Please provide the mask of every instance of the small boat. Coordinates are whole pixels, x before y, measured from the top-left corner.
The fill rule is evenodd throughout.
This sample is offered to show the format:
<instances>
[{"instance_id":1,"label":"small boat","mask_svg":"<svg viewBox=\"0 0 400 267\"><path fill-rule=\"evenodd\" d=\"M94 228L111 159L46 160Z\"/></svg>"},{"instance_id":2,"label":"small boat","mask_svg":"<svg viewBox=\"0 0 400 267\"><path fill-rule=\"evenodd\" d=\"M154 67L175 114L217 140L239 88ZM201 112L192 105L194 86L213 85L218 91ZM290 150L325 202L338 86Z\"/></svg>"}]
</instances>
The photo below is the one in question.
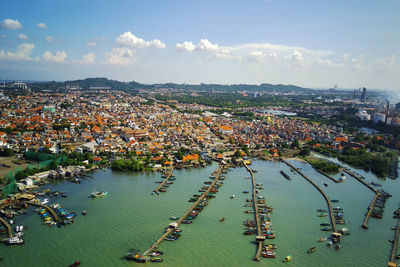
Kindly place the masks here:
<instances>
[{"instance_id":1,"label":"small boat","mask_svg":"<svg viewBox=\"0 0 400 267\"><path fill-rule=\"evenodd\" d=\"M13 237L6 240L6 244L9 245L22 245L24 244L24 240L23 239L16 236L17 237Z\"/></svg>"},{"instance_id":2,"label":"small boat","mask_svg":"<svg viewBox=\"0 0 400 267\"><path fill-rule=\"evenodd\" d=\"M218 221L222 222L225 221L225 216L224 218L222 218Z\"/></svg>"},{"instance_id":3,"label":"small boat","mask_svg":"<svg viewBox=\"0 0 400 267\"><path fill-rule=\"evenodd\" d=\"M323 186L328 187L328 184L326 183L323 184L325 185Z\"/></svg>"},{"instance_id":4,"label":"small boat","mask_svg":"<svg viewBox=\"0 0 400 267\"><path fill-rule=\"evenodd\" d=\"M184 220L183 219L182 224L190 224L193 222L190 220Z\"/></svg>"},{"instance_id":5,"label":"small boat","mask_svg":"<svg viewBox=\"0 0 400 267\"><path fill-rule=\"evenodd\" d=\"M335 203L339 202L339 200L333 199L332 198L331 202L335 202Z\"/></svg>"},{"instance_id":6,"label":"small boat","mask_svg":"<svg viewBox=\"0 0 400 267\"><path fill-rule=\"evenodd\" d=\"M372 182L370 184L377 187L382 187L382 185L378 183Z\"/></svg>"},{"instance_id":7,"label":"small boat","mask_svg":"<svg viewBox=\"0 0 400 267\"><path fill-rule=\"evenodd\" d=\"M333 241L329 241L327 244L328 247L331 247L333 245Z\"/></svg>"},{"instance_id":8,"label":"small boat","mask_svg":"<svg viewBox=\"0 0 400 267\"><path fill-rule=\"evenodd\" d=\"M171 236L167 236L165 239L165 241L174 241L178 239L177 237Z\"/></svg>"},{"instance_id":9,"label":"small boat","mask_svg":"<svg viewBox=\"0 0 400 267\"><path fill-rule=\"evenodd\" d=\"M264 245L264 248L267 250L272 250L277 249L277 246L274 244L268 244Z\"/></svg>"},{"instance_id":10,"label":"small boat","mask_svg":"<svg viewBox=\"0 0 400 267\"><path fill-rule=\"evenodd\" d=\"M292 256L290 255L289 255L285 257L283 261L286 262L288 262L292 260Z\"/></svg>"},{"instance_id":11,"label":"small boat","mask_svg":"<svg viewBox=\"0 0 400 267\"><path fill-rule=\"evenodd\" d=\"M153 258L149 261L154 262L163 262L163 259L161 258Z\"/></svg>"},{"instance_id":12,"label":"small boat","mask_svg":"<svg viewBox=\"0 0 400 267\"><path fill-rule=\"evenodd\" d=\"M276 257L276 253L269 250L268 250L264 252L262 252L262 256L266 258L274 258Z\"/></svg>"},{"instance_id":13,"label":"small boat","mask_svg":"<svg viewBox=\"0 0 400 267\"><path fill-rule=\"evenodd\" d=\"M332 228L324 227L326 228L321 228L321 231L332 231Z\"/></svg>"},{"instance_id":14,"label":"small boat","mask_svg":"<svg viewBox=\"0 0 400 267\"><path fill-rule=\"evenodd\" d=\"M318 217L325 217L329 214L325 213L322 213L318 214Z\"/></svg>"},{"instance_id":15,"label":"small boat","mask_svg":"<svg viewBox=\"0 0 400 267\"><path fill-rule=\"evenodd\" d=\"M91 197L93 198L106 196L108 193L109 192L102 191L98 192L95 190L91 193Z\"/></svg>"},{"instance_id":16,"label":"small boat","mask_svg":"<svg viewBox=\"0 0 400 267\"><path fill-rule=\"evenodd\" d=\"M338 250L342 247L340 246L342 245L338 244L335 246L335 250Z\"/></svg>"},{"instance_id":17,"label":"small boat","mask_svg":"<svg viewBox=\"0 0 400 267\"><path fill-rule=\"evenodd\" d=\"M282 176L284 176L287 180L291 180L291 179L282 169L280 172Z\"/></svg>"},{"instance_id":18,"label":"small boat","mask_svg":"<svg viewBox=\"0 0 400 267\"><path fill-rule=\"evenodd\" d=\"M230 197L231 199L235 198L235 196L234 194Z\"/></svg>"},{"instance_id":19,"label":"small boat","mask_svg":"<svg viewBox=\"0 0 400 267\"><path fill-rule=\"evenodd\" d=\"M86 215L87 213L87 211L85 209L83 212L82 210L82 215Z\"/></svg>"},{"instance_id":20,"label":"small boat","mask_svg":"<svg viewBox=\"0 0 400 267\"><path fill-rule=\"evenodd\" d=\"M243 193L249 193L249 191L248 190L244 190Z\"/></svg>"},{"instance_id":21,"label":"small boat","mask_svg":"<svg viewBox=\"0 0 400 267\"><path fill-rule=\"evenodd\" d=\"M324 209L318 209L317 211L319 212L326 213L328 211Z\"/></svg>"},{"instance_id":22,"label":"small boat","mask_svg":"<svg viewBox=\"0 0 400 267\"><path fill-rule=\"evenodd\" d=\"M178 220L180 218L176 216L174 216L169 219L174 220Z\"/></svg>"},{"instance_id":23,"label":"small boat","mask_svg":"<svg viewBox=\"0 0 400 267\"><path fill-rule=\"evenodd\" d=\"M344 235L350 235L350 229L348 228L341 228L340 231L341 234Z\"/></svg>"},{"instance_id":24,"label":"small boat","mask_svg":"<svg viewBox=\"0 0 400 267\"><path fill-rule=\"evenodd\" d=\"M307 253L310 254L314 252L315 252L316 248L314 245L313 247L312 247L309 249L308 249Z\"/></svg>"},{"instance_id":25,"label":"small boat","mask_svg":"<svg viewBox=\"0 0 400 267\"><path fill-rule=\"evenodd\" d=\"M76 261L72 264L68 266L71 267L75 267L80 265L82 263L80 261Z\"/></svg>"},{"instance_id":26,"label":"small boat","mask_svg":"<svg viewBox=\"0 0 400 267\"><path fill-rule=\"evenodd\" d=\"M340 181L344 181L346 178L345 174L343 173L341 173L341 177L339 179Z\"/></svg>"},{"instance_id":27,"label":"small boat","mask_svg":"<svg viewBox=\"0 0 400 267\"><path fill-rule=\"evenodd\" d=\"M330 226L330 223L321 223L320 226Z\"/></svg>"},{"instance_id":28,"label":"small boat","mask_svg":"<svg viewBox=\"0 0 400 267\"><path fill-rule=\"evenodd\" d=\"M318 239L317 242L323 242L327 240L327 238L326 237L322 237Z\"/></svg>"}]
</instances>

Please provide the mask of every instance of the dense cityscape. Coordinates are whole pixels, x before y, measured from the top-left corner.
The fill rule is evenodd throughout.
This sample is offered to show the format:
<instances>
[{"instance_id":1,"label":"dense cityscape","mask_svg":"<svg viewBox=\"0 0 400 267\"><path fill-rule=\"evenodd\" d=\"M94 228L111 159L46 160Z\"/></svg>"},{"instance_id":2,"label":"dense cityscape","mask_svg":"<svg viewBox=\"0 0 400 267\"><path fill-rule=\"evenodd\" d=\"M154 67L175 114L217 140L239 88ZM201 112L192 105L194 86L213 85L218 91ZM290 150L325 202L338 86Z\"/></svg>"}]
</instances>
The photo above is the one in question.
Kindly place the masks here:
<instances>
[{"instance_id":1,"label":"dense cityscape","mask_svg":"<svg viewBox=\"0 0 400 267\"><path fill-rule=\"evenodd\" d=\"M117 0L113 1L34 1L23 0L3 2L0 23L0 264L8 267L100 266L125 267L149 265L182 267L191 266L308 266L374 266L400 267L400 195L399 191L400 127L400 34L400 2L395 0L375 1L254 0L250 1Z\"/></svg>"}]
</instances>

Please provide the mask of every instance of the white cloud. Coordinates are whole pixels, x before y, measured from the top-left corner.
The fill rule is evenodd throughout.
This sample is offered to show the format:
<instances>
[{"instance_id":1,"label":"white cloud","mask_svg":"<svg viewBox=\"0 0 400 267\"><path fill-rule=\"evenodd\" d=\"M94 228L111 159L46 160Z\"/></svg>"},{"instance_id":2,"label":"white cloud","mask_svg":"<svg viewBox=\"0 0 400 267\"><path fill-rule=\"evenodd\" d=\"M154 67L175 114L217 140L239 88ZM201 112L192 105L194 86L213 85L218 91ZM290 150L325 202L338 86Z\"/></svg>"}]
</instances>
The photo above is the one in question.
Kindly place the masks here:
<instances>
[{"instance_id":1,"label":"white cloud","mask_svg":"<svg viewBox=\"0 0 400 267\"><path fill-rule=\"evenodd\" d=\"M48 29L48 26L44 23L38 23L37 26L38 28L47 29Z\"/></svg>"},{"instance_id":2,"label":"white cloud","mask_svg":"<svg viewBox=\"0 0 400 267\"><path fill-rule=\"evenodd\" d=\"M5 52L4 50L0 50L0 59L19 60L31 60L32 58L31 59L32 52L35 46L34 44L28 43L23 43L18 46L15 52Z\"/></svg>"},{"instance_id":3,"label":"white cloud","mask_svg":"<svg viewBox=\"0 0 400 267\"><path fill-rule=\"evenodd\" d=\"M48 43L54 42L55 40L55 38L50 36L46 36L48 37L45 37L45 41Z\"/></svg>"},{"instance_id":4,"label":"white cloud","mask_svg":"<svg viewBox=\"0 0 400 267\"><path fill-rule=\"evenodd\" d=\"M18 37L18 39L23 40L27 40L28 39L27 35L20 33Z\"/></svg>"},{"instance_id":5,"label":"white cloud","mask_svg":"<svg viewBox=\"0 0 400 267\"><path fill-rule=\"evenodd\" d=\"M12 30L18 30L22 28L22 26L18 20L10 19L5 19L0 23L0 27L1 29Z\"/></svg>"},{"instance_id":6,"label":"white cloud","mask_svg":"<svg viewBox=\"0 0 400 267\"><path fill-rule=\"evenodd\" d=\"M201 39L199 43L196 46L196 50L203 51L211 50L214 51L219 49L219 46L217 44L213 44L207 39Z\"/></svg>"},{"instance_id":7,"label":"white cloud","mask_svg":"<svg viewBox=\"0 0 400 267\"><path fill-rule=\"evenodd\" d=\"M257 50L255 51L251 51L248 56L249 60L254 61L264 61L269 59L271 60L279 58L277 54L273 52L267 53L262 52L262 51Z\"/></svg>"},{"instance_id":8,"label":"white cloud","mask_svg":"<svg viewBox=\"0 0 400 267\"><path fill-rule=\"evenodd\" d=\"M176 50L181 51L187 52L200 51L215 51L219 50L219 46L217 44L213 44L207 39L202 39L195 45L190 41L186 41L183 43L177 43L176 46Z\"/></svg>"},{"instance_id":9,"label":"white cloud","mask_svg":"<svg viewBox=\"0 0 400 267\"><path fill-rule=\"evenodd\" d=\"M221 49L214 55L218 58L228 60L241 60L242 58L242 56L237 53L231 53L233 52L229 49Z\"/></svg>"},{"instance_id":10,"label":"white cloud","mask_svg":"<svg viewBox=\"0 0 400 267\"><path fill-rule=\"evenodd\" d=\"M82 58L82 62L85 63L95 63L96 55L95 57L94 53L89 53L85 55Z\"/></svg>"},{"instance_id":11,"label":"white cloud","mask_svg":"<svg viewBox=\"0 0 400 267\"><path fill-rule=\"evenodd\" d=\"M166 47L165 43L164 43L159 40L155 39L151 41L145 41L144 39L140 38L137 37L130 32L128 31L118 36L118 37L116 41L117 45L121 47L125 47L134 49L151 48L164 48Z\"/></svg>"},{"instance_id":12,"label":"white cloud","mask_svg":"<svg viewBox=\"0 0 400 267\"><path fill-rule=\"evenodd\" d=\"M96 42L86 42L86 46L89 47L95 47L96 46Z\"/></svg>"},{"instance_id":13,"label":"white cloud","mask_svg":"<svg viewBox=\"0 0 400 267\"><path fill-rule=\"evenodd\" d=\"M185 41L185 42L181 44L179 43L176 44L176 50L179 51L191 52L194 51L196 46L191 42Z\"/></svg>"},{"instance_id":14,"label":"white cloud","mask_svg":"<svg viewBox=\"0 0 400 267\"><path fill-rule=\"evenodd\" d=\"M56 51L56 53L54 56L50 51L46 51L42 56L43 59L47 61L56 62L64 62L64 61L67 56L66 52L64 51Z\"/></svg>"},{"instance_id":15,"label":"white cloud","mask_svg":"<svg viewBox=\"0 0 400 267\"><path fill-rule=\"evenodd\" d=\"M111 52L106 52L105 57L107 62L111 64L126 64L131 63L134 59L135 54L136 50L125 47L116 47L118 48L113 48Z\"/></svg>"},{"instance_id":16,"label":"white cloud","mask_svg":"<svg viewBox=\"0 0 400 267\"><path fill-rule=\"evenodd\" d=\"M391 55L390 57L386 57L378 59L372 62L372 65L373 69L381 71L384 71L393 70L396 65L396 59L395 55Z\"/></svg>"}]
</instances>

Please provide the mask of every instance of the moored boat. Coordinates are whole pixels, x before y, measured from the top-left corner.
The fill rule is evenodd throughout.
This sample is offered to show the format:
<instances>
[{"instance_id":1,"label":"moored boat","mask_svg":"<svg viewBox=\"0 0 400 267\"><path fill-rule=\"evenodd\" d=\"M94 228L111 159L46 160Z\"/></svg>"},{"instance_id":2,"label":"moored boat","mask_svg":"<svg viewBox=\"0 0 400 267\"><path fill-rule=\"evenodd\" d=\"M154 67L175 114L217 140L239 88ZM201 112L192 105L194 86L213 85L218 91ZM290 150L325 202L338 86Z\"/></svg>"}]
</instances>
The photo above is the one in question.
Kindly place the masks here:
<instances>
[{"instance_id":1,"label":"moored boat","mask_svg":"<svg viewBox=\"0 0 400 267\"><path fill-rule=\"evenodd\" d=\"M94 190L91 194L92 199L93 198L106 196L108 193L109 192L102 191L98 192Z\"/></svg>"},{"instance_id":2,"label":"moored boat","mask_svg":"<svg viewBox=\"0 0 400 267\"><path fill-rule=\"evenodd\" d=\"M326 237L322 237L318 239L317 242L323 242L327 240L327 238Z\"/></svg>"},{"instance_id":3,"label":"moored boat","mask_svg":"<svg viewBox=\"0 0 400 267\"><path fill-rule=\"evenodd\" d=\"M286 262L288 262L292 260L292 256L290 255L289 255L285 257L283 261Z\"/></svg>"},{"instance_id":4,"label":"moored boat","mask_svg":"<svg viewBox=\"0 0 400 267\"><path fill-rule=\"evenodd\" d=\"M314 252L315 252L316 248L314 245L313 247L312 247L309 249L308 249L307 253L310 254Z\"/></svg>"}]
</instances>

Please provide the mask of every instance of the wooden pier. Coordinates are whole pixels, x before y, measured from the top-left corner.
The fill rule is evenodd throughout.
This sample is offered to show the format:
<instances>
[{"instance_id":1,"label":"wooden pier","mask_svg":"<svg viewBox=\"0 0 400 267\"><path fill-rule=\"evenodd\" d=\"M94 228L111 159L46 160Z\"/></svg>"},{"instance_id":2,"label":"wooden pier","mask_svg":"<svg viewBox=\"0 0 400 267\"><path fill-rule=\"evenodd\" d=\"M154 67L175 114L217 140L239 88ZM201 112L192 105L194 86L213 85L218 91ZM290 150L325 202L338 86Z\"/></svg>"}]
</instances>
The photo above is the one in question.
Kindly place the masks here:
<instances>
[{"instance_id":1,"label":"wooden pier","mask_svg":"<svg viewBox=\"0 0 400 267\"><path fill-rule=\"evenodd\" d=\"M153 192L158 193L161 188L167 183L172 176L174 168L173 170L173 168L172 166L169 174L164 180Z\"/></svg>"},{"instance_id":2,"label":"wooden pier","mask_svg":"<svg viewBox=\"0 0 400 267\"><path fill-rule=\"evenodd\" d=\"M374 187L367 183L363 180L362 180L358 174L354 173L351 171L345 168L342 168L342 171L346 172L346 173L355 178L360 182L370 189L371 190L376 194L380 193L374 188Z\"/></svg>"},{"instance_id":3,"label":"wooden pier","mask_svg":"<svg viewBox=\"0 0 400 267\"><path fill-rule=\"evenodd\" d=\"M217 174L215 178L212 182L208 189L204 192L202 194L198 199L185 213L185 214L180 217L175 223L177 228L181 223L189 214L192 210L196 208L199 203L208 195L210 191L217 182L218 181L222 171L223 166L220 166L217 171ZM142 254L143 257L148 257L148 254L156 248L157 248L160 243L176 228L173 228L169 227L163 235L144 252Z\"/></svg>"},{"instance_id":4,"label":"wooden pier","mask_svg":"<svg viewBox=\"0 0 400 267\"><path fill-rule=\"evenodd\" d=\"M395 235L394 242L393 242L391 254L390 261L388 264L388 266L397 266L395 262L396 258L397 249L398 247L398 243L400 232L400 219L399 217Z\"/></svg>"},{"instance_id":5,"label":"wooden pier","mask_svg":"<svg viewBox=\"0 0 400 267\"><path fill-rule=\"evenodd\" d=\"M297 168L293 166L293 165L281 158L280 160L287 165L292 168L296 171L309 182L320 192L325 199L329 208L329 212L331 224L332 226L333 232L337 232L336 222L335 219L331 202L327 195L323 192L323 190L308 177L304 174Z\"/></svg>"},{"instance_id":6,"label":"wooden pier","mask_svg":"<svg viewBox=\"0 0 400 267\"><path fill-rule=\"evenodd\" d=\"M337 183L341 182L342 181L338 180L324 172L320 170L316 169L315 169L316 171L328 178L334 182Z\"/></svg>"},{"instance_id":7,"label":"wooden pier","mask_svg":"<svg viewBox=\"0 0 400 267\"><path fill-rule=\"evenodd\" d=\"M55 211L51 208L49 206L38 203L27 201L28 202L23 202L29 205L31 205L41 207L49 211L53 218L54 218L55 222L59 222L59 218Z\"/></svg>"},{"instance_id":8,"label":"wooden pier","mask_svg":"<svg viewBox=\"0 0 400 267\"><path fill-rule=\"evenodd\" d=\"M262 251L265 240L265 236L262 235L261 224L259 214L257 199L256 190L256 185L253 170L251 169L244 163L244 165L249 173L251 174L252 184L252 188L253 188L252 192L253 204L255 220L256 220L257 230L256 242L258 243L258 247L256 255L253 259L259 262Z\"/></svg>"},{"instance_id":9,"label":"wooden pier","mask_svg":"<svg viewBox=\"0 0 400 267\"><path fill-rule=\"evenodd\" d=\"M368 210L366 214L365 215L364 221L361 228L368 229L368 222L370 217L372 213L373 208L377 199L381 194L372 186L361 179L359 175L343 167L342 166L342 171L346 172L348 174L353 177L368 188L375 193L375 195L368 208Z\"/></svg>"},{"instance_id":10,"label":"wooden pier","mask_svg":"<svg viewBox=\"0 0 400 267\"><path fill-rule=\"evenodd\" d=\"M0 220L1 224L2 224L7 228L8 238L11 238L13 235L12 228L7 222L7 221L0 217Z\"/></svg>"}]
</instances>

